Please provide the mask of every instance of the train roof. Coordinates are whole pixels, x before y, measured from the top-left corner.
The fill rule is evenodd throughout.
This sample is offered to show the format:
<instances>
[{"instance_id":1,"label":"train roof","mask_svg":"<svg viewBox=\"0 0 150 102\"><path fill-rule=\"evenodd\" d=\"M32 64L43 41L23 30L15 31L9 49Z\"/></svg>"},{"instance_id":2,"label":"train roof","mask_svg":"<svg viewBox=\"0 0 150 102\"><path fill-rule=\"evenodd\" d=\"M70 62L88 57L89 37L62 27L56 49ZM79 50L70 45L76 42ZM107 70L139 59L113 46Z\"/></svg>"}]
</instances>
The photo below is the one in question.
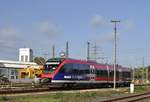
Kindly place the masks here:
<instances>
[{"instance_id":1,"label":"train roof","mask_svg":"<svg viewBox=\"0 0 150 102\"><path fill-rule=\"evenodd\" d=\"M65 58L51 58L46 61L47 62L54 62L59 61L57 62L65 60Z\"/></svg>"},{"instance_id":2,"label":"train roof","mask_svg":"<svg viewBox=\"0 0 150 102\"><path fill-rule=\"evenodd\" d=\"M64 62L75 63L86 64L93 65L97 68L96 69L102 68L100 69L106 69L108 66L110 70L113 70L113 65L107 64L97 63L99 62L88 60L82 60L78 59L66 58L51 58L46 61L47 62L57 62L55 61L59 62L66 61ZM117 65L117 70L128 71L132 70L131 69L126 67L122 67L121 65Z\"/></svg>"}]
</instances>

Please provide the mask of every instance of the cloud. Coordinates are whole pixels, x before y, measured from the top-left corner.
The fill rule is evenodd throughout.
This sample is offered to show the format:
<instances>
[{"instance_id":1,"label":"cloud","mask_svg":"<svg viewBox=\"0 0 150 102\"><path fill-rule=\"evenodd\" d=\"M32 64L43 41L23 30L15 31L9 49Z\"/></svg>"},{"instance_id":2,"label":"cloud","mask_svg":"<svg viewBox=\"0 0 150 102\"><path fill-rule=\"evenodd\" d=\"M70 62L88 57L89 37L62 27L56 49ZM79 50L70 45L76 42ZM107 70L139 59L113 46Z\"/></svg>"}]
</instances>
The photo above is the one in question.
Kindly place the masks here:
<instances>
[{"instance_id":1,"label":"cloud","mask_svg":"<svg viewBox=\"0 0 150 102\"><path fill-rule=\"evenodd\" d=\"M17 29L9 27L5 28L0 29L0 49L4 49L13 48L15 47L17 42L19 39L20 33Z\"/></svg>"},{"instance_id":2,"label":"cloud","mask_svg":"<svg viewBox=\"0 0 150 102\"><path fill-rule=\"evenodd\" d=\"M107 33L96 38L96 42L97 42L101 44L109 43L113 43L114 39L114 32L111 32ZM117 33L117 43L119 41L119 37L120 33Z\"/></svg>"},{"instance_id":3,"label":"cloud","mask_svg":"<svg viewBox=\"0 0 150 102\"><path fill-rule=\"evenodd\" d=\"M106 25L106 22L103 17L99 15L95 15L95 17L94 15L91 21L91 23L93 27L97 27L101 26Z\"/></svg>"},{"instance_id":4,"label":"cloud","mask_svg":"<svg viewBox=\"0 0 150 102\"><path fill-rule=\"evenodd\" d=\"M100 43L112 43L113 41L113 33L108 33L102 36L97 37L96 41Z\"/></svg>"},{"instance_id":5,"label":"cloud","mask_svg":"<svg viewBox=\"0 0 150 102\"><path fill-rule=\"evenodd\" d=\"M37 25L38 31L41 33L45 34L49 36L53 36L58 35L62 33L62 31L60 27L61 26L55 25L57 24L50 23L46 21L44 22L42 22Z\"/></svg>"},{"instance_id":6,"label":"cloud","mask_svg":"<svg viewBox=\"0 0 150 102\"><path fill-rule=\"evenodd\" d=\"M121 22L120 23L120 27L121 31L125 32L130 30L134 28L135 26L135 22L132 20L125 20Z\"/></svg>"}]
</instances>

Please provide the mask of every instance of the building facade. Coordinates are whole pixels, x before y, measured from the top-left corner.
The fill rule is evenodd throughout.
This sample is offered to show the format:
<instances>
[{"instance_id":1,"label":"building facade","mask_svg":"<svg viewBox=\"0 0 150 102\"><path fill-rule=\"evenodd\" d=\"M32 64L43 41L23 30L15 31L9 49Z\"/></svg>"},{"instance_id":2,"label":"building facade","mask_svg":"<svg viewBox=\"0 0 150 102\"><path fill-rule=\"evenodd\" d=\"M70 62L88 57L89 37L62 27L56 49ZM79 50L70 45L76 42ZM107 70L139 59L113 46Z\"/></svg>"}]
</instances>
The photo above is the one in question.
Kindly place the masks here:
<instances>
[{"instance_id":1,"label":"building facade","mask_svg":"<svg viewBox=\"0 0 150 102\"><path fill-rule=\"evenodd\" d=\"M20 48L19 51L19 61L26 62L32 62L33 60L33 53L32 49L28 48Z\"/></svg>"},{"instance_id":2,"label":"building facade","mask_svg":"<svg viewBox=\"0 0 150 102\"><path fill-rule=\"evenodd\" d=\"M33 66L34 68L38 68L39 67L36 63L32 62L27 62L15 61L1 60L0 61L0 75L2 75L8 78L10 81L15 82L31 82L34 80L32 79L27 78L23 79L19 78L19 70L25 68L27 68L29 66Z\"/></svg>"}]
</instances>

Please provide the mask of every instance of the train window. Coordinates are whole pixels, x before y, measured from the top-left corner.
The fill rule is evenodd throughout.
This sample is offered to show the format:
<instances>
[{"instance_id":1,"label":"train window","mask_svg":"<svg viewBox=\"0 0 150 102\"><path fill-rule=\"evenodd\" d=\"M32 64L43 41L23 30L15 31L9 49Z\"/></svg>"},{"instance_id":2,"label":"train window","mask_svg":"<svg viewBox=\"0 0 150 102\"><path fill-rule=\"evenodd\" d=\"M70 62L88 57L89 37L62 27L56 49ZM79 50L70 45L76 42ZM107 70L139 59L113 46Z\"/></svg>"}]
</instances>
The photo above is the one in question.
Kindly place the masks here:
<instances>
[{"instance_id":1,"label":"train window","mask_svg":"<svg viewBox=\"0 0 150 102\"><path fill-rule=\"evenodd\" d=\"M65 68L65 65L63 65L60 70L59 72L64 73L65 69L64 71Z\"/></svg>"},{"instance_id":2,"label":"train window","mask_svg":"<svg viewBox=\"0 0 150 102\"><path fill-rule=\"evenodd\" d=\"M84 70L85 69L85 65L83 64L79 64L79 69L82 70L80 69Z\"/></svg>"},{"instance_id":3,"label":"train window","mask_svg":"<svg viewBox=\"0 0 150 102\"><path fill-rule=\"evenodd\" d=\"M79 75L84 75L84 70L80 69L82 70L79 70Z\"/></svg>"},{"instance_id":4,"label":"train window","mask_svg":"<svg viewBox=\"0 0 150 102\"><path fill-rule=\"evenodd\" d=\"M103 70L101 70L102 74L101 72L103 78L105 75L105 71Z\"/></svg>"},{"instance_id":5,"label":"train window","mask_svg":"<svg viewBox=\"0 0 150 102\"><path fill-rule=\"evenodd\" d=\"M114 72L110 70L110 77L113 77L114 73Z\"/></svg>"},{"instance_id":6,"label":"train window","mask_svg":"<svg viewBox=\"0 0 150 102\"><path fill-rule=\"evenodd\" d=\"M64 68L65 69L65 73L72 73L73 64L66 64Z\"/></svg>"},{"instance_id":7,"label":"train window","mask_svg":"<svg viewBox=\"0 0 150 102\"><path fill-rule=\"evenodd\" d=\"M90 70L90 66L89 65L85 65L85 73L88 74L90 73L89 68Z\"/></svg>"},{"instance_id":8,"label":"train window","mask_svg":"<svg viewBox=\"0 0 150 102\"><path fill-rule=\"evenodd\" d=\"M101 70L101 76L103 77L107 77L107 71L105 70Z\"/></svg>"},{"instance_id":9,"label":"train window","mask_svg":"<svg viewBox=\"0 0 150 102\"><path fill-rule=\"evenodd\" d=\"M72 73L72 64L65 64L65 65L61 67L60 72L63 73Z\"/></svg>"},{"instance_id":10,"label":"train window","mask_svg":"<svg viewBox=\"0 0 150 102\"><path fill-rule=\"evenodd\" d=\"M79 74L82 75L83 74L84 75L85 74L86 66L85 64L79 64Z\"/></svg>"},{"instance_id":11,"label":"train window","mask_svg":"<svg viewBox=\"0 0 150 102\"><path fill-rule=\"evenodd\" d=\"M72 70L73 74L78 74L79 72L79 68L78 64L73 64L73 69Z\"/></svg>"},{"instance_id":12,"label":"train window","mask_svg":"<svg viewBox=\"0 0 150 102\"><path fill-rule=\"evenodd\" d=\"M96 70L96 76L99 77L100 77L100 70Z\"/></svg>"},{"instance_id":13,"label":"train window","mask_svg":"<svg viewBox=\"0 0 150 102\"><path fill-rule=\"evenodd\" d=\"M99 77L102 77L103 72L101 71L103 70L99 70Z\"/></svg>"},{"instance_id":14,"label":"train window","mask_svg":"<svg viewBox=\"0 0 150 102\"><path fill-rule=\"evenodd\" d=\"M90 73L89 69L89 65L83 64L78 64L72 63L74 64L71 63L69 64L65 64L62 68L61 66L60 72L71 73L72 73L76 75L81 74L79 75L84 74L89 74Z\"/></svg>"},{"instance_id":15,"label":"train window","mask_svg":"<svg viewBox=\"0 0 150 102\"><path fill-rule=\"evenodd\" d=\"M119 71L116 71L116 77L119 77Z\"/></svg>"},{"instance_id":16,"label":"train window","mask_svg":"<svg viewBox=\"0 0 150 102\"><path fill-rule=\"evenodd\" d=\"M128 72L128 77L131 78L131 72Z\"/></svg>"},{"instance_id":17,"label":"train window","mask_svg":"<svg viewBox=\"0 0 150 102\"><path fill-rule=\"evenodd\" d=\"M126 78L130 78L131 77L131 73L129 72L123 72L123 77Z\"/></svg>"},{"instance_id":18,"label":"train window","mask_svg":"<svg viewBox=\"0 0 150 102\"><path fill-rule=\"evenodd\" d=\"M108 77L108 75L107 70L104 70L104 77Z\"/></svg>"},{"instance_id":19,"label":"train window","mask_svg":"<svg viewBox=\"0 0 150 102\"><path fill-rule=\"evenodd\" d=\"M99 77L103 76L102 75L102 71L100 69L99 71Z\"/></svg>"},{"instance_id":20,"label":"train window","mask_svg":"<svg viewBox=\"0 0 150 102\"><path fill-rule=\"evenodd\" d=\"M125 72L123 72L123 77L126 78L127 77L127 73Z\"/></svg>"},{"instance_id":21,"label":"train window","mask_svg":"<svg viewBox=\"0 0 150 102\"><path fill-rule=\"evenodd\" d=\"M54 72L57 68L59 65L53 64L48 64L44 65L45 69L44 72L47 73L54 73Z\"/></svg>"}]
</instances>

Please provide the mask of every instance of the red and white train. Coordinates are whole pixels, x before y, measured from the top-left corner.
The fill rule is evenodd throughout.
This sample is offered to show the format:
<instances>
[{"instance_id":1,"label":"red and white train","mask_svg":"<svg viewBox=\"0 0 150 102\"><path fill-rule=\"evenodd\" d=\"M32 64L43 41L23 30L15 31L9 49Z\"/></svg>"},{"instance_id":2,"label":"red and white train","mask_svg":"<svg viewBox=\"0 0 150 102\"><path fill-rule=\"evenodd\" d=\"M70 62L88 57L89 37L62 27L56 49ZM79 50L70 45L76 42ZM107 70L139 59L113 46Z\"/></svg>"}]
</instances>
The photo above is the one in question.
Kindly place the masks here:
<instances>
[{"instance_id":1,"label":"red and white train","mask_svg":"<svg viewBox=\"0 0 150 102\"><path fill-rule=\"evenodd\" d=\"M79 60L74 59L58 58L52 58L48 60L47 61L44 66L44 72L45 73L41 74L41 78L44 82L45 78L47 80L45 81L51 84L68 85L88 85L86 86L95 85L103 86L101 85L113 86L114 75L113 66L114 65L102 64L96 62ZM129 85L131 82L131 69L123 67L119 65L117 65L116 68L116 85Z\"/></svg>"}]
</instances>

